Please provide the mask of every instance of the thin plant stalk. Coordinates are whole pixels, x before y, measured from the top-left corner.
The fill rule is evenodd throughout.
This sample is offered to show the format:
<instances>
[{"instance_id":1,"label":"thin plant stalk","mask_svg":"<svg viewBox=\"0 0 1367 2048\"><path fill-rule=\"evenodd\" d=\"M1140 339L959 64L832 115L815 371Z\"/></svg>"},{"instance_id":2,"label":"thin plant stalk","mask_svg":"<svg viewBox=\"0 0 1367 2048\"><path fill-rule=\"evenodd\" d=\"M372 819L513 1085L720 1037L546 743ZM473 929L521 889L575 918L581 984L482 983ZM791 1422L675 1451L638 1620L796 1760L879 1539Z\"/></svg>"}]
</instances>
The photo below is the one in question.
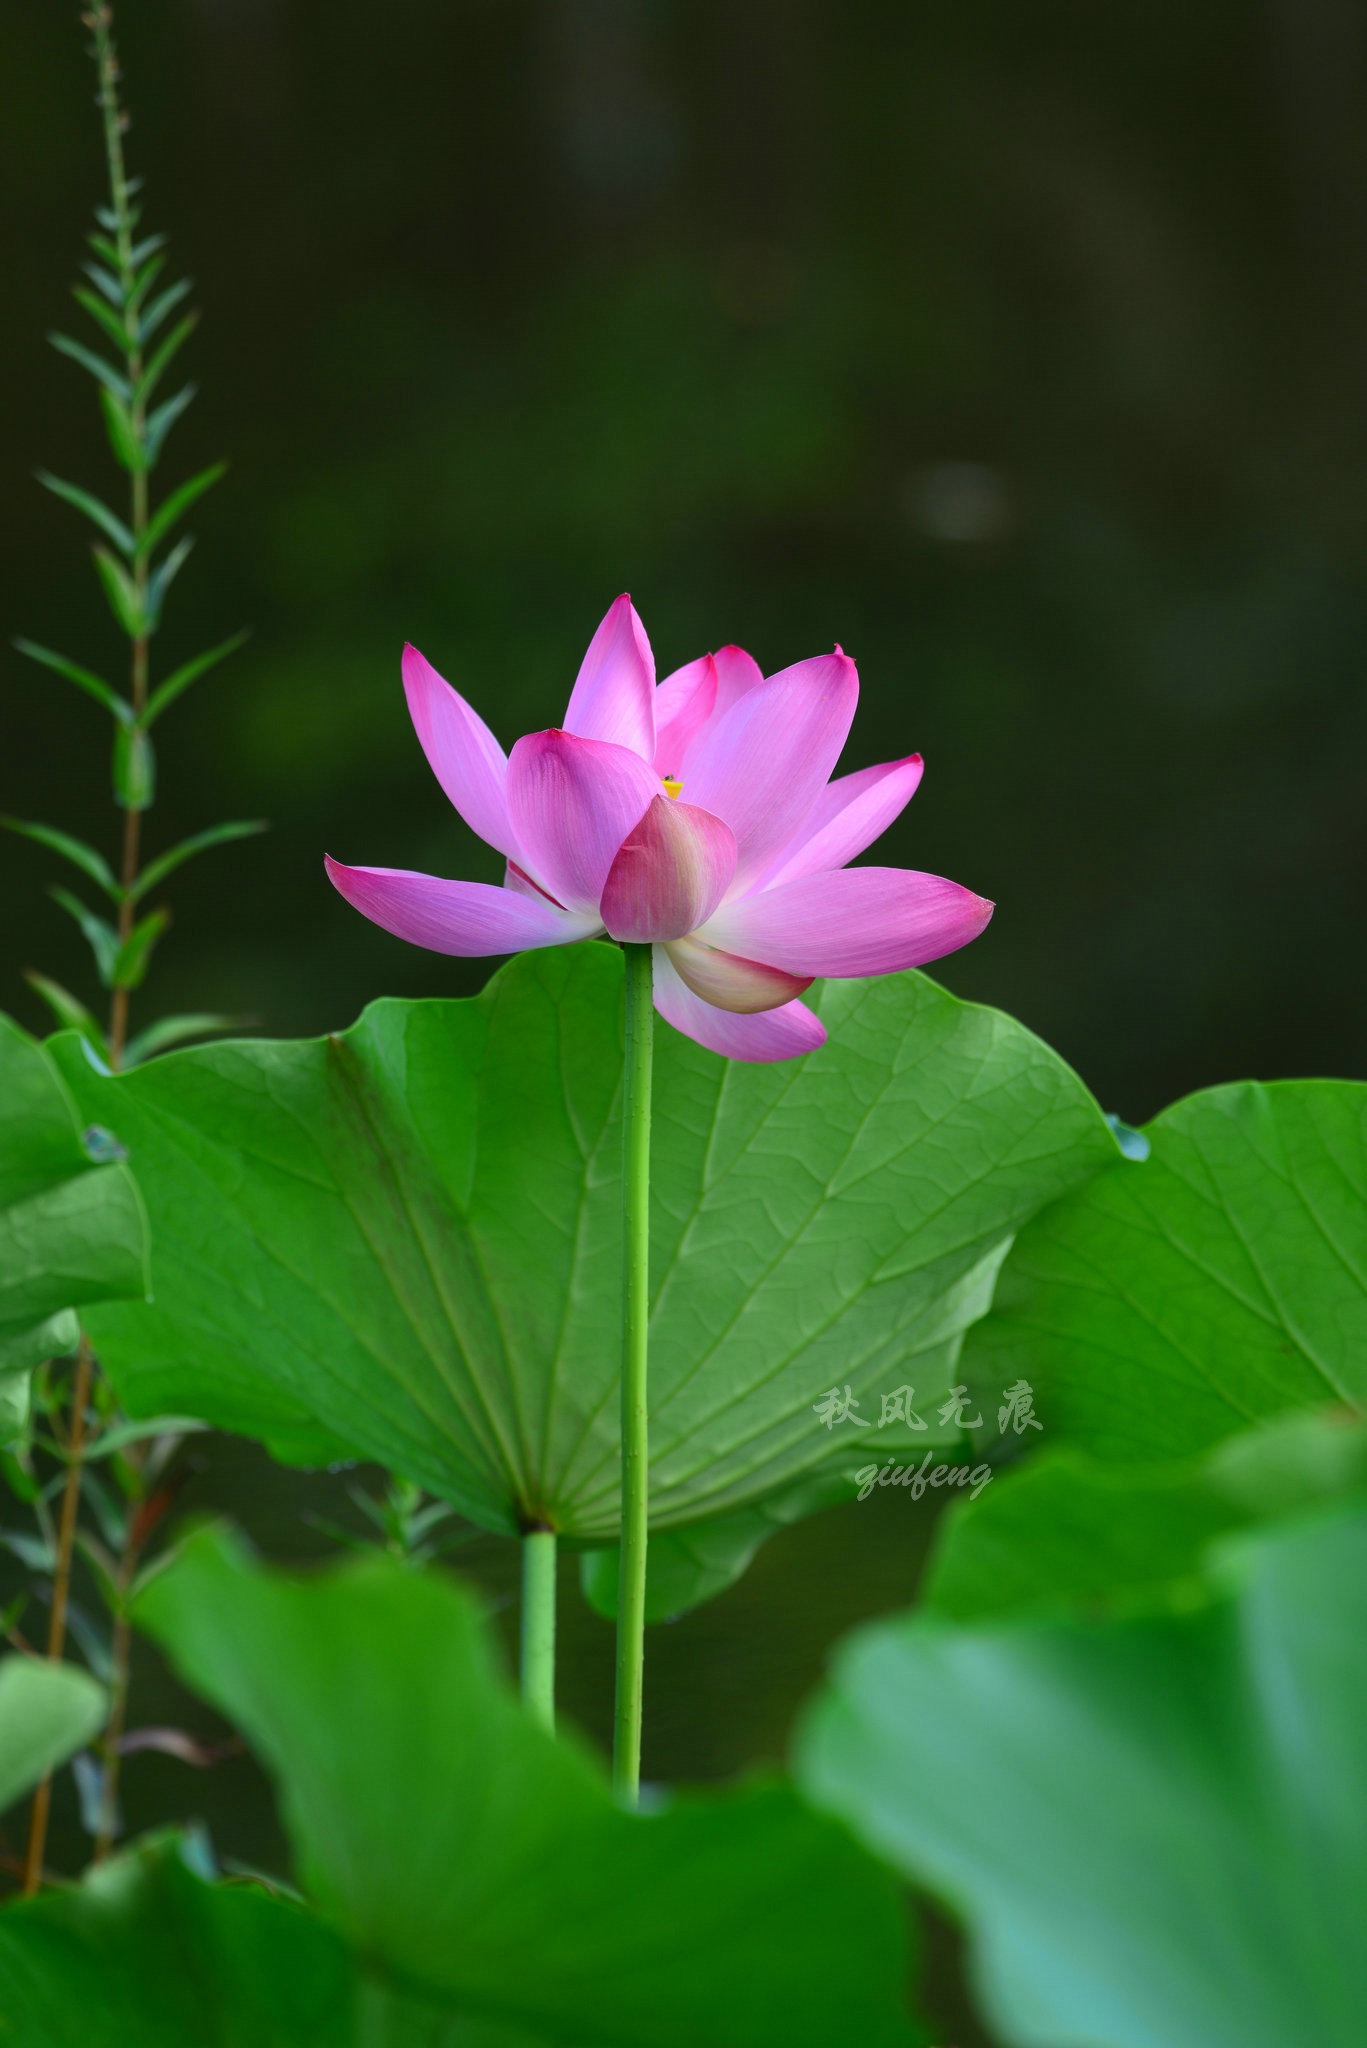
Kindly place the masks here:
<instances>
[{"instance_id":1,"label":"thin plant stalk","mask_svg":"<svg viewBox=\"0 0 1367 2048\"><path fill-rule=\"evenodd\" d=\"M100 5L90 14L98 81L97 100L102 112L115 241L126 303L125 320L127 372L133 395L130 410L134 435L141 444L146 426L144 402L139 393L144 369L136 304L131 300L136 276L130 202L122 142L128 119L118 102L118 65L112 37L112 17L108 6ZM141 807L132 801L125 803L120 873L121 894L116 927L122 945L132 932L135 912L134 886L139 871ZM131 571L138 596L140 615L145 612L148 576L148 552L145 545L148 521L148 482L146 469L139 467L130 474L130 529L136 542ZM134 716L140 719L146 708L149 666L148 633L144 630L132 638L130 653L130 700ZM108 1045L110 1066L118 1071L127 1037L129 989L116 986L111 993Z\"/></svg>"},{"instance_id":2,"label":"thin plant stalk","mask_svg":"<svg viewBox=\"0 0 1367 2048\"><path fill-rule=\"evenodd\" d=\"M99 981L110 993L107 1033L76 997L45 975L29 974L30 983L64 1028L78 1028L110 1067L118 1070L182 1039L223 1028L233 1020L200 1015L166 1019L129 1042L130 991L141 985L170 913L163 906L147 913L143 898L191 857L265 829L261 821L231 820L199 832L143 863L141 820L155 797L155 755L150 729L171 704L242 644L242 633L183 663L151 689L150 642L162 621L166 595L193 547L193 535L169 538L188 512L223 475L226 464L212 463L151 504L149 482L170 432L196 394L189 382L167 399L159 395L162 379L197 325L197 314L183 311L168 331L161 332L192 287L188 278L160 287L165 236L140 236L139 181L127 178L123 149L128 117L121 102L111 6L99 0L81 19L90 27L105 145L109 204L95 207L99 231L85 237L98 260L83 263L86 281L72 288L77 302L101 331L98 351L62 332L49 335L52 345L97 381L109 448L129 481L126 517L81 485L40 470L37 481L94 523L102 536L91 552L103 593L128 644L129 680L126 693L63 653L22 638L14 643L27 657L64 677L103 704L114 720L113 783L115 799L124 814L116 872L97 849L39 821L0 817L0 825L44 845L72 863L116 906L113 923L62 888L52 892L90 944Z\"/></svg>"},{"instance_id":3,"label":"thin plant stalk","mask_svg":"<svg viewBox=\"0 0 1367 2048\"><path fill-rule=\"evenodd\" d=\"M555 1674L557 1538L552 1528L528 1529L522 1540L521 1668L521 1689L524 1706L538 1723L553 1733L555 1723Z\"/></svg>"},{"instance_id":4,"label":"thin plant stalk","mask_svg":"<svg viewBox=\"0 0 1367 2048\"><path fill-rule=\"evenodd\" d=\"M58 1528L46 1656L52 1661L61 1661L65 1647L67 1610L84 1463L88 1412L93 1376L93 1354L83 1333L79 1345L72 1392L69 1432L65 1448L67 1467ZM23 1888L25 1896L33 1896L41 1884L50 1809L51 1773L46 1774L37 1786L32 1801Z\"/></svg>"},{"instance_id":5,"label":"thin plant stalk","mask_svg":"<svg viewBox=\"0 0 1367 2048\"><path fill-rule=\"evenodd\" d=\"M132 1641L129 1614L131 1594L148 1526L145 1496L128 1504L116 1581L116 1599L110 1649L110 1711L100 1746L103 1766L93 1859L97 1864L110 1853L118 1828L118 1797L122 1739L125 1731L131 1664Z\"/></svg>"},{"instance_id":6,"label":"thin plant stalk","mask_svg":"<svg viewBox=\"0 0 1367 2048\"><path fill-rule=\"evenodd\" d=\"M114 1071L178 1040L230 1026L236 1019L200 1016L167 1018L129 1043L129 991L140 984L169 914L164 908L139 916L139 899L187 860L207 850L265 829L259 821L229 821L197 833L142 865L141 816L153 800L155 769L150 727L166 708L242 643L241 633L183 664L151 691L149 649L170 586L194 543L186 534L152 560L190 508L220 479L226 465L213 463L150 506L148 483L172 427L195 395L192 383L152 404L153 394L197 323L193 311L164 327L192 287L184 278L151 294L164 262L162 235L138 238L140 206L124 162L125 113L109 0L96 0L80 18L91 32L105 147L109 203L95 208L100 233L86 236L99 263L86 262L74 297L102 332L99 352L63 333L48 337L63 355L76 361L98 383L110 449L128 477L128 521L90 491L40 470L37 480L94 522L111 547L96 545L93 558L107 600L129 643L129 688L126 696L78 661L22 638L14 643L22 653L93 695L114 717L113 792L124 813L117 875L99 851L40 822L4 818L0 823L72 860L117 907L114 924L58 888L53 894L86 934L101 984L110 990L107 1037L79 999L43 975L27 977L63 1026L78 1028ZM67 1606L87 1453L87 1420L97 1363L82 1336L72 1389L71 1413L62 1449L67 1469L53 1548L53 1600L48 1654L59 1658L65 1645ZM119 1569L113 1646L112 1721L105 1743L106 1787L99 1846L109 1846L131 1644L125 1611L139 1556L151 1527L144 1499L131 1514ZM41 1881L51 1795L46 1780L34 1796L24 1887L31 1893Z\"/></svg>"},{"instance_id":7,"label":"thin plant stalk","mask_svg":"<svg viewBox=\"0 0 1367 2048\"><path fill-rule=\"evenodd\" d=\"M73 1385L66 1473L59 1524L47 1656L60 1661L65 1647L66 1615L83 1479L87 1415L95 1366L90 1345L82 1333ZM132 293L136 272L133 260L133 227L122 143L126 120L117 96L118 71L109 7L100 5L88 17L93 36L97 75L97 100L102 112L115 241L120 261L120 279L126 297ZM131 801L125 806L120 879L123 892L115 927L122 945L133 928L135 905L132 889L138 875L141 809ZM141 610L146 604L148 498L146 470L141 468L130 475L130 527L136 546L132 570ZM36 1789L32 1803L24 1882L26 1896L40 1887L50 1810L51 1774L47 1774ZM132 419L140 440L146 423L138 391L144 367L136 311L131 305L125 315L128 381L133 390ZM128 989L115 987L111 994L108 1052L111 1068L120 1068L128 1027ZM136 717L145 710L148 684L148 637L144 631L131 641L130 696ZM126 1691L129 1647L125 1623L123 1695Z\"/></svg>"},{"instance_id":8,"label":"thin plant stalk","mask_svg":"<svg viewBox=\"0 0 1367 2048\"><path fill-rule=\"evenodd\" d=\"M623 1109L624 1301L621 1397L621 1512L613 1778L619 1798L633 1807L639 1798L648 1514L648 1408L649 1210L650 1134L653 1038L652 951L648 944L625 944L625 1053Z\"/></svg>"},{"instance_id":9,"label":"thin plant stalk","mask_svg":"<svg viewBox=\"0 0 1367 2048\"><path fill-rule=\"evenodd\" d=\"M133 395L130 410L135 437L141 442L146 426L144 401L139 394L143 365L138 318L131 299L136 275L123 140L128 118L118 102L118 65L112 37L112 15L102 4L91 15L98 84L97 101L101 109L120 278L128 304L125 316L127 371ZM126 1604L138 1556L138 1517L130 1507L119 1568L119 1607L114 1619L111 1644L111 1709L106 1731L99 1818L94 1853L97 1862L109 1852L115 1829L120 1742L124 1727L131 1659L131 1634ZM118 905L116 928L121 946L132 932L135 914L134 888L140 865L141 806L130 801L125 803L119 879L123 894ZM135 543L132 572L141 611L145 609L148 572L148 478L141 467L130 474L130 527ZM118 985L111 991L108 1042L109 1066L119 1071L128 1034L129 989ZM130 701L136 718L146 710L149 669L149 637L144 630L130 642Z\"/></svg>"}]
</instances>

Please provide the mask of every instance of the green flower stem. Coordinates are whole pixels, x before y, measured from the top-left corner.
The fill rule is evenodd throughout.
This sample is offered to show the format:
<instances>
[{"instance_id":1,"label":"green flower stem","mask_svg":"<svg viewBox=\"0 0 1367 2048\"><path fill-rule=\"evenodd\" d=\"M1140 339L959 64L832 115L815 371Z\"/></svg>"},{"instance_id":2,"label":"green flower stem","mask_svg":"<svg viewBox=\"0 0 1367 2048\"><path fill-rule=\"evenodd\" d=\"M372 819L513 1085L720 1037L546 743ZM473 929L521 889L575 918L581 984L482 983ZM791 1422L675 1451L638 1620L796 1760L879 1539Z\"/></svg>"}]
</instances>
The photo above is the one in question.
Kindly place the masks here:
<instances>
[{"instance_id":1,"label":"green flower stem","mask_svg":"<svg viewBox=\"0 0 1367 2048\"><path fill-rule=\"evenodd\" d=\"M648 1510L648 1413L647 1380L649 1292L649 1180L653 1027L651 946L645 944L625 944L625 1055L623 1108L624 1304L621 1414L621 1512L614 1754L614 1783L620 1797L634 1806L639 1794Z\"/></svg>"},{"instance_id":2,"label":"green flower stem","mask_svg":"<svg viewBox=\"0 0 1367 2048\"><path fill-rule=\"evenodd\" d=\"M555 1722L554 1682L556 1626L556 1534L549 1528L533 1528L522 1537L521 1687L524 1706L540 1724L553 1733Z\"/></svg>"}]
</instances>

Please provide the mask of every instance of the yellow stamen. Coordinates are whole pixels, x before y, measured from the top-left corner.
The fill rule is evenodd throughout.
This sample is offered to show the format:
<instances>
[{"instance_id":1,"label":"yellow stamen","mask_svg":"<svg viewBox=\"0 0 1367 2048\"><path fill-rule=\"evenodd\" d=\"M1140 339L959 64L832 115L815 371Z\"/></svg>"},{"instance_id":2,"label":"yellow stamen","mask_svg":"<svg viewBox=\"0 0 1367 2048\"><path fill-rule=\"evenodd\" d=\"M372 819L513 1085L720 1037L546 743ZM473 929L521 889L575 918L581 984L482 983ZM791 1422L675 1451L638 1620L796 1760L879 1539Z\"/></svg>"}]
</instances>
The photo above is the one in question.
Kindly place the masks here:
<instances>
[{"instance_id":1,"label":"yellow stamen","mask_svg":"<svg viewBox=\"0 0 1367 2048\"><path fill-rule=\"evenodd\" d=\"M663 776L662 780L666 794L671 798L678 798L682 787L682 780L671 776Z\"/></svg>"}]
</instances>

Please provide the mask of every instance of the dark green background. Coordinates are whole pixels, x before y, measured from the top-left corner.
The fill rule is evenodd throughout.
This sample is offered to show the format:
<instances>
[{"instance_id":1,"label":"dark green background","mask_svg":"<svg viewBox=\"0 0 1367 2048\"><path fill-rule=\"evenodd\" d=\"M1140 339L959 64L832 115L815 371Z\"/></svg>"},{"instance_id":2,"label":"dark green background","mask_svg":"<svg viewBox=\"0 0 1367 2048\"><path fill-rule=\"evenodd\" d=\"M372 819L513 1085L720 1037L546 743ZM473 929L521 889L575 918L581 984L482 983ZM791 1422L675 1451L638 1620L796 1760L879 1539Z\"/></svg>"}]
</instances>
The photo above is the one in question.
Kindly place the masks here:
<instances>
[{"instance_id":1,"label":"dark green background","mask_svg":"<svg viewBox=\"0 0 1367 2048\"><path fill-rule=\"evenodd\" d=\"M397 651L411 636L510 740L559 717L587 637L614 593L632 589L665 669L731 637L772 669L839 641L859 659L865 694L849 766L920 747L928 775L885 857L950 874L999 902L994 927L945 977L1038 1027L1131 1119L1196 1085L1237 1075L1361 1070L1367 504L1367 17L1341 0L1095 6L964 0L955 5L394 0L381 7L279 0L131 0L119 19L135 121L129 148L205 313L189 357L203 393L172 440L169 475L224 453L234 469L194 523L201 545L170 602L164 664L246 621L253 643L166 728L152 844L220 815L270 815L271 841L215 856L165 891L178 917L143 1017L155 1006L238 1006L287 1033L348 1022L372 994L473 989L485 971L414 952L363 924L323 883L320 856L494 875L430 779L402 708ZM74 9L33 3L6 12L0 176L8 282L0 317L6 415L3 623L96 662L115 658L77 517L27 480L34 464L114 489L83 374L43 347L43 329L82 320L65 295L102 168ZM7 655L3 806L109 836L101 713ZM79 979L79 940L42 896L48 856L5 850L2 1000L36 1020L14 968L37 963Z\"/></svg>"},{"instance_id":2,"label":"dark green background","mask_svg":"<svg viewBox=\"0 0 1367 2048\"><path fill-rule=\"evenodd\" d=\"M847 766L921 748L927 780L877 857L947 873L998 901L995 923L943 978L1026 1019L1132 1121L1193 1087L1237 1076L1363 1071L1367 589L1367 17L1343 0L894 3L890 0L542 1L129 0L118 21L152 226L168 226L206 317L189 354L203 393L171 441L170 478L223 453L234 468L204 508L158 653L164 667L247 621L253 642L165 725L151 847L223 816L268 814L272 837L209 856L166 888L177 918L138 1014L222 1006L282 1033L346 1024L374 994L472 991L486 969L406 949L357 918L324 884L320 856L496 878L497 862L449 813L406 724L397 655L408 636L485 712L503 740L558 719L589 633L617 590L631 588L665 670L730 638L772 669L840 641L859 661L865 695ZM65 297L102 164L81 32L67 6L31 0L5 13L0 178L7 286L0 308L0 374L6 394L1 623L99 666L117 659L75 516L28 480L35 464L113 491L87 379L43 346L43 329L81 321ZM910 1586L925 1514L870 1505L782 1538L736 1595L659 1636L647 1768L712 1772L776 1747L830 1637ZM0 805L113 843L101 714L58 680L5 655ZM79 940L43 894L52 859L16 842L0 853L0 1004L39 1024L18 969L35 964L90 993ZM300 1486L223 1452L195 1490L237 1503L289 1548ZM585 1715L607 1681L606 1632L570 1654L567 1690ZM687 1691L663 1702L674 1642ZM163 1767L130 1769L130 1800Z\"/></svg>"}]
</instances>

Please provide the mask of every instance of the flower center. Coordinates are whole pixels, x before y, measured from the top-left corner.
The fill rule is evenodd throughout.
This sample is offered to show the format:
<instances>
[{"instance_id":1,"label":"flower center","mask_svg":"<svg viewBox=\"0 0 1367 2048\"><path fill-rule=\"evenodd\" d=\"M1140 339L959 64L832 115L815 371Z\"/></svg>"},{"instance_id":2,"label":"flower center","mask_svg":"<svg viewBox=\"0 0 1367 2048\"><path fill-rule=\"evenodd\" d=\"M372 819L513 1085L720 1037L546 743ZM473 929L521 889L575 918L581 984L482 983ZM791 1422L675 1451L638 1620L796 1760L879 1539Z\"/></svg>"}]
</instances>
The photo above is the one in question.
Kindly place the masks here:
<instances>
[{"instance_id":1,"label":"flower center","mask_svg":"<svg viewBox=\"0 0 1367 2048\"><path fill-rule=\"evenodd\" d=\"M661 777L666 794L673 799L679 796L682 786L682 779L669 775Z\"/></svg>"}]
</instances>

